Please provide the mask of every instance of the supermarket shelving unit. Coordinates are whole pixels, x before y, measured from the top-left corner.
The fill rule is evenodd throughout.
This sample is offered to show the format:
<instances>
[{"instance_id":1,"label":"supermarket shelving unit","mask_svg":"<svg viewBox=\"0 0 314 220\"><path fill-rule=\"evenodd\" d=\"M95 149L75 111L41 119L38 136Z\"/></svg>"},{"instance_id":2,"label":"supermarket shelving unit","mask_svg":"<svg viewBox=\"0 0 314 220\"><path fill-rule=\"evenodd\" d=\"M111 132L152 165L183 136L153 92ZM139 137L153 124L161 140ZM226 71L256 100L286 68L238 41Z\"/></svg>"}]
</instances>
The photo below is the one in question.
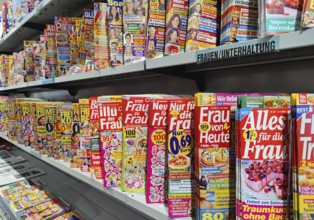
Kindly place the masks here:
<instances>
[{"instance_id":1,"label":"supermarket shelving unit","mask_svg":"<svg viewBox=\"0 0 314 220\"><path fill-rule=\"evenodd\" d=\"M51 100L71 100L65 90L69 91L70 95L77 98L103 94L148 93L193 93L199 91L222 92L313 92L314 73L313 69L314 53L314 28L281 35L226 46L222 46L209 50L186 53L174 56L170 56L122 66L51 79L25 83L6 88L0 88L0 95L18 95L23 94L27 96L45 98ZM0 41L0 51L8 53L23 48L23 40L39 38L40 31L44 24L52 22L55 15L79 16L83 8L88 6L92 3L87 0L46 0ZM92 180L89 175L70 168L68 164L61 161L57 161L39 154L31 149L10 141L4 135L0 137L10 142L27 153L76 179L81 181L116 201L122 206L148 218L161 219L168 219L166 208L162 205L146 205L144 195L139 193L125 193L117 189L105 189L100 181ZM252 55L207 61L202 63L198 63L198 55L216 51L218 52L260 42L266 42L276 40L276 50L268 53L260 53Z\"/></svg>"}]
</instances>

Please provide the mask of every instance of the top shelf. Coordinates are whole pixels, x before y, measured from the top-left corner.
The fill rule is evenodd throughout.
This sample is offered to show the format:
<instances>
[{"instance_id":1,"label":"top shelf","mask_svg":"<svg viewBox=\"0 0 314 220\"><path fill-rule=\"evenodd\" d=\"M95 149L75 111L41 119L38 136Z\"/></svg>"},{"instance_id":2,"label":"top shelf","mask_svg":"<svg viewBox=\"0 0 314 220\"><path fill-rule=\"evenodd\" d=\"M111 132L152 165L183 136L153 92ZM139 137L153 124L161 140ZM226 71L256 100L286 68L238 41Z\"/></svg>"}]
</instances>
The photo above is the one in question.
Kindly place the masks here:
<instances>
[{"instance_id":1,"label":"top shelf","mask_svg":"<svg viewBox=\"0 0 314 220\"><path fill-rule=\"evenodd\" d=\"M92 2L88 0L67 0L63 1L57 0L45 0L39 5L29 14L21 21L15 24L12 30L7 34L0 40L0 53L10 53L18 51L23 49L23 40L39 39L39 35L42 34L46 24L53 23L54 16L72 16L72 17L81 15L83 13L83 9L87 7L87 8L92 6Z\"/></svg>"}]
</instances>

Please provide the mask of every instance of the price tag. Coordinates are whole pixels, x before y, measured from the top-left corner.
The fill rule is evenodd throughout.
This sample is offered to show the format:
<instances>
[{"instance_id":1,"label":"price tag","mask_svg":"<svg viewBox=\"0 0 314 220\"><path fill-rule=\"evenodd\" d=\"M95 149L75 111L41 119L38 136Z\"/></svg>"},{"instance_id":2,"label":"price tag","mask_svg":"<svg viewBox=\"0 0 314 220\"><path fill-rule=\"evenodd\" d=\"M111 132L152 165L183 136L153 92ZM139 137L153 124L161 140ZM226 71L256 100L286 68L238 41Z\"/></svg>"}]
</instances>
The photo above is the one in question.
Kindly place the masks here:
<instances>
[{"instance_id":1,"label":"price tag","mask_svg":"<svg viewBox=\"0 0 314 220\"><path fill-rule=\"evenodd\" d=\"M246 141L252 141L256 140L256 139L258 135L256 130L252 129L247 129L243 132L243 136Z\"/></svg>"},{"instance_id":2,"label":"price tag","mask_svg":"<svg viewBox=\"0 0 314 220\"><path fill-rule=\"evenodd\" d=\"M183 131L185 130L174 130L176 131L172 131L168 136L168 149L171 154L176 155L180 154L185 156L190 154L193 148L193 139L191 134L187 134Z\"/></svg>"},{"instance_id":3,"label":"price tag","mask_svg":"<svg viewBox=\"0 0 314 220\"><path fill-rule=\"evenodd\" d=\"M207 122L202 122L201 124L200 122L199 129L201 132L208 132L210 129L210 124Z\"/></svg>"}]
</instances>

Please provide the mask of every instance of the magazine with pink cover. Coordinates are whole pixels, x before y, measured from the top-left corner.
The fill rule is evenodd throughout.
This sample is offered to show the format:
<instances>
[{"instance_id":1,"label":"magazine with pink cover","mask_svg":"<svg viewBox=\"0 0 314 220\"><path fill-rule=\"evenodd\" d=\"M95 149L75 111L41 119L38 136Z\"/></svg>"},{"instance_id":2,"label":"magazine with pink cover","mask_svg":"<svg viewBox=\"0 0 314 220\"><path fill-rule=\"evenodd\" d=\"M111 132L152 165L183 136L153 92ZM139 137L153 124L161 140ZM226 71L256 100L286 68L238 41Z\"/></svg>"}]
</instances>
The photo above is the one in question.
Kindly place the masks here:
<instances>
[{"instance_id":1,"label":"magazine with pink cover","mask_svg":"<svg viewBox=\"0 0 314 220\"><path fill-rule=\"evenodd\" d=\"M160 99L154 99L150 101L149 106L150 112L149 112L148 135L147 167L146 190L146 203L165 203L167 198L167 163L166 158L167 148L166 150L167 132L166 130L167 120L168 100L165 97Z\"/></svg>"},{"instance_id":2,"label":"magazine with pink cover","mask_svg":"<svg viewBox=\"0 0 314 220\"><path fill-rule=\"evenodd\" d=\"M97 98L99 103L100 125L100 135L101 161L103 174L104 184L105 187L113 187L120 186L121 182L122 162L122 100L122 96L101 96Z\"/></svg>"}]
</instances>

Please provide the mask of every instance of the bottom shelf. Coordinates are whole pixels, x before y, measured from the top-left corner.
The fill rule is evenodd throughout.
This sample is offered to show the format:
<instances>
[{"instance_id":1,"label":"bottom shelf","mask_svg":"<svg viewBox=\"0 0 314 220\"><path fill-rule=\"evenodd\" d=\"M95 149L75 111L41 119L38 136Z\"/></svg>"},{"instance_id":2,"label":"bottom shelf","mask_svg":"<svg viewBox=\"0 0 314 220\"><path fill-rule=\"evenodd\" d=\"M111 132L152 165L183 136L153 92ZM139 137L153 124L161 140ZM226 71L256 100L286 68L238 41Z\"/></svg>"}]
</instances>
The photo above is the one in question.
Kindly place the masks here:
<instances>
[{"instance_id":1,"label":"bottom shelf","mask_svg":"<svg viewBox=\"0 0 314 220\"><path fill-rule=\"evenodd\" d=\"M164 219L168 219L168 212L167 208L163 205L159 204L148 205L146 202L145 195L142 193L129 193L123 192L118 188L103 188L103 180L96 180L91 178L90 173L84 173L79 170L80 169L70 168L70 164L60 160L55 160L39 153L33 149L17 143L13 141L2 135L0 137L14 145L25 152L44 162L73 177L78 180L83 182L88 185L115 199L119 202L123 204L128 208L142 214L148 216L153 219L163 220ZM190 220L194 218L181 218L179 219ZM82 189L80 193L84 192L83 187Z\"/></svg>"}]
</instances>

